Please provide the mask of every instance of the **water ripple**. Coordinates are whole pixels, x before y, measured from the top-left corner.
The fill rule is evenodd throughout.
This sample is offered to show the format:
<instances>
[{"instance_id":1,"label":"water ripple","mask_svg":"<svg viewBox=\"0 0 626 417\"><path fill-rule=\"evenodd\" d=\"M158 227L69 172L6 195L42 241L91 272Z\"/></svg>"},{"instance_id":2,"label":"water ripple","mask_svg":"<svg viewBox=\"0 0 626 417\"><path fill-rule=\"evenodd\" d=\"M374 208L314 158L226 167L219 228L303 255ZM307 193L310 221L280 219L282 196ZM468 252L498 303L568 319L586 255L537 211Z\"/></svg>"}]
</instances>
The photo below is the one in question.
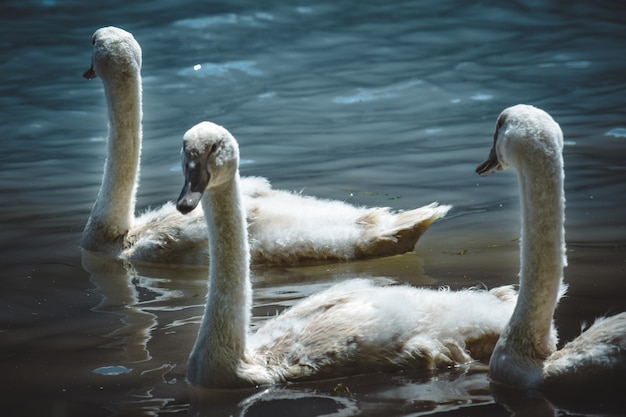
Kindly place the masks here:
<instances>
[{"instance_id":1,"label":"water ripple","mask_svg":"<svg viewBox=\"0 0 626 417\"><path fill-rule=\"evenodd\" d=\"M181 19L173 23L173 26L197 30L205 29L221 25L230 25L242 23L247 23L254 24L260 21L273 21L275 17L271 14L266 12L257 12L252 15L239 15L232 13L194 18Z\"/></svg>"},{"instance_id":2,"label":"water ripple","mask_svg":"<svg viewBox=\"0 0 626 417\"><path fill-rule=\"evenodd\" d=\"M626 128L620 128L615 128L605 133L606 136L621 137L626 137Z\"/></svg>"},{"instance_id":3,"label":"water ripple","mask_svg":"<svg viewBox=\"0 0 626 417\"><path fill-rule=\"evenodd\" d=\"M397 97L400 91L406 90L418 85L422 84L422 80L411 80L404 82L395 84L379 88L365 89L359 89L356 94L348 96L338 96L333 99L333 102L340 104L350 104Z\"/></svg>"}]
</instances>

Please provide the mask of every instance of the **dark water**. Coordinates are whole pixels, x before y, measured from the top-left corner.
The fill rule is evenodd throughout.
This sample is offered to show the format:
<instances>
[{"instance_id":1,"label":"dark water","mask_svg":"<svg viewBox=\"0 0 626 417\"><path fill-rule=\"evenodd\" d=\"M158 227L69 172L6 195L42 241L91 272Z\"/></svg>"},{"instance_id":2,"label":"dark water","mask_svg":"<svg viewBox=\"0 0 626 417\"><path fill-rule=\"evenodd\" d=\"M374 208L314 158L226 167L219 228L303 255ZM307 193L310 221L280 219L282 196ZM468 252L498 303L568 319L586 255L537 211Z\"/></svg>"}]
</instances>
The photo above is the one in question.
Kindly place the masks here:
<instances>
[{"instance_id":1,"label":"dark water","mask_svg":"<svg viewBox=\"0 0 626 417\"><path fill-rule=\"evenodd\" d=\"M419 285L449 285L456 288L485 283L488 287L515 282L517 267L518 207L516 181L512 172L486 178L475 176L474 168L489 152L496 117L504 107L522 102L545 108L562 125L565 135L569 296L559 306L556 319L563 341L576 336L583 321L626 310L626 222L623 217L626 192L626 13L620 2L492 1L296 2L137 2L2 1L0 17L0 116L3 138L0 142L0 254L3 290L0 295L0 412L4 415L269 415L395 415L506 416L512 413L494 399L482 364L429 374L368 375L337 380L236 391L191 392L184 379L187 356L194 340L206 288L206 268L155 268L127 265L96 257L82 257L77 243L101 181L106 131L105 105L100 81L86 81L80 76L90 63L92 33L100 26L115 25L133 32L144 51L144 147L138 208L156 205L177 196L181 182L178 152L183 131L205 118L225 125L240 141L244 163L242 174L267 176L276 188L295 189L317 196L406 209L436 200L456 206L446 219L434 225L411 255L362 263L255 271L254 323L301 298L348 276L382 275ZM528 415L564 415L541 397L524 402ZM590 401L580 414L621 413L601 402Z\"/></svg>"}]
</instances>

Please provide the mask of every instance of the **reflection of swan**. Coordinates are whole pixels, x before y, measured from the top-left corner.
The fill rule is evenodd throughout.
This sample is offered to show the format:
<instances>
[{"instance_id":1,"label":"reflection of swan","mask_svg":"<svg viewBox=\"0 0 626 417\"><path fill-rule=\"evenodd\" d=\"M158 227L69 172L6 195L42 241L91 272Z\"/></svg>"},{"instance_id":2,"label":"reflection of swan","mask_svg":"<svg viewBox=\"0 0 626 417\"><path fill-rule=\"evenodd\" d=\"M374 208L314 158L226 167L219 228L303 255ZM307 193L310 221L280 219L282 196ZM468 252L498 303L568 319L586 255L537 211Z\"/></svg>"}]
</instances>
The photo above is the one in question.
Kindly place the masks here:
<instances>
[{"instance_id":1,"label":"reflection of swan","mask_svg":"<svg viewBox=\"0 0 626 417\"><path fill-rule=\"evenodd\" d=\"M476 169L480 175L486 175L510 167L517 169L519 179L522 213L521 265L519 301L510 322L498 342L490 362L490 375L494 381L512 386L530 388L584 384L590 388L598 382L614 381L621 373L622 383L626 373L626 313L598 320L575 340L556 351L556 338L551 335L551 323L562 283L562 271L566 264L564 234L563 160L562 155L563 139L560 127L546 112L531 106L519 105L504 110L498 118L493 148L488 159Z\"/></svg>"},{"instance_id":2,"label":"reflection of swan","mask_svg":"<svg viewBox=\"0 0 626 417\"><path fill-rule=\"evenodd\" d=\"M84 73L86 78L100 77L103 81L109 112L108 156L100 191L83 234L81 246L86 249L112 254L127 259L174 263L207 263L206 226L200 209L189 216L181 216L170 203L135 218L134 213L142 135L141 120L141 49L131 34L115 27L106 27L96 31L93 37L94 50L91 68ZM445 215L450 207L433 204L407 212L393 213L385 208L358 208L341 202L315 199L288 192L272 190L267 180L260 178L247 178L242 181L250 235L252 260L256 263L295 263L319 260L345 260L389 255L412 251L421 234L437 219Z\"/></svg>"},{"instance_id":3,"label":"reflection of swan","mask_svg":"<svg viewBox=\"0 0 626 417\"><path fill-rule=\"evenodd\" d=\"M105 254L82 250L81 259L83 268L90 273L90 280L95 286L92 291L101 298L91 311L116 316L120 319L100 318L101 327L96 326L92 331L98 331L100 353L95 354L92 372L112 382L117 388L131 382L132 389L108 405L110 413L116 415L154 415L156 409L163 409L172 399L171 391L162 388L175 383L178 358L162 329L164 321L172 316L180 317L177 311L187 307L181 300L187 300L199 290L189 283L198 281L194 268L177 268L175 278L170 280L165 267L165 275L144 276L125 260L112 259ZM166 333L175 333L176 329L169 328ZM108 329L103 335L101 329Z\"/></svg>"},{"instance_id":4,"label":"reflection of swan","mask_svg":"<svg viewBox=\"0 0 626 417\"><path fill-rule=\"evenodd\" d=\"M112 260L99 254L86 251L82 251L82 267L91 274L90 280L97 287L93 290L103 298L94 308L93 306L92 311L119 315L123 326L116 328L105 336L114 341L106 346L112 348L121 347L128 362L133 363L146 361L151 358L147 348L147 344L151 337L151 331L156 325L156 316L137 307L138 297L137 290L132 282L133 273L128 271L123 261L110 262Z\"/></svg>"},{"instance_id":5,"label":"reflection of swan","mask_svg":"<svg viewBox=\"0 0 626 417\"><path fill-rule=\"evenodd\" d=\"M253 334L248 334L251 302L251 286L249 276L249 254L238 166L239 155L237 142L225 128L204 121L191 129L184 136L183 144L185 184L177 205L181 213L191 212L202 199L210 239L209 292L199 332L188 363L188 378L191 383L203 386L231 387L300 379L331 377L354 373L384 370L432 368L467 362L477 357L488 357L498 336L511 314L515 297L509 286L492 293L478 290L456 292L419 289L406 286L377 287L372 281L361 279L348 280L307 298L282 314L266 322Z\"/></svg>"},{"instance_id":6,"label":"reflection of swan","mask_svg":"<svg viewBox=\"0 0 626 417\"><path fill-rule=\"evenodd\" d=\"M344 417L356 415L360 412L355 400L351 398L305 390L297 391L282 387L273 386L265 389L252 396L245 399L238 404L241 409L240 417L252 416L273 415L290 415L289 409L293 411L298 410L296 414L300 417Z\"/></svg>"}]
</instances>

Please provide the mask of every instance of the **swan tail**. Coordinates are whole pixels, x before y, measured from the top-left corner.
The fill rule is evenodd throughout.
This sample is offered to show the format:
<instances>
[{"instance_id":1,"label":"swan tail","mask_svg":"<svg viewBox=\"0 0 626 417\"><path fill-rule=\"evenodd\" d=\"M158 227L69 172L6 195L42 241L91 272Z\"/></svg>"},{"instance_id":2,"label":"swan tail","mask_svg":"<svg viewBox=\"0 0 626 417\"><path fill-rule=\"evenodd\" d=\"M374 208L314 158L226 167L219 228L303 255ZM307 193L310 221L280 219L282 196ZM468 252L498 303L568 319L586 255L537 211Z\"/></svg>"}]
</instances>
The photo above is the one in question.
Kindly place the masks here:
<instances>
[{"instance_id":1,"label":"swan tail","mask_svg":"<svg viewBox=\"0 0 626 417\"><path fill-rule=\"evenodd\" d=\"M365 239L356 246L356 258L367 258L377 256L389 256L413 251L418 240L435 221L445 216L452 206L448 205L440 205L435 202L416 209L396 213L392 213L387 209L376 209L370 211L359 219L359 223L365 225Z\"/></svg>"},{"instance_id":2,"label":"swan tail","mask_svg":"<svg viewBox=\"0 0 626 417\"><path fill-rule=\"evenodd\" d=\"M590 381L603 386L617 383L621 387L626 376L626 312L610 317L600 318L577 338L564 345L562 349L555 352L545 361L543 370L544 378L544 386L549 387L554 386L591 387Z\"/></svg>"}]
</instances>

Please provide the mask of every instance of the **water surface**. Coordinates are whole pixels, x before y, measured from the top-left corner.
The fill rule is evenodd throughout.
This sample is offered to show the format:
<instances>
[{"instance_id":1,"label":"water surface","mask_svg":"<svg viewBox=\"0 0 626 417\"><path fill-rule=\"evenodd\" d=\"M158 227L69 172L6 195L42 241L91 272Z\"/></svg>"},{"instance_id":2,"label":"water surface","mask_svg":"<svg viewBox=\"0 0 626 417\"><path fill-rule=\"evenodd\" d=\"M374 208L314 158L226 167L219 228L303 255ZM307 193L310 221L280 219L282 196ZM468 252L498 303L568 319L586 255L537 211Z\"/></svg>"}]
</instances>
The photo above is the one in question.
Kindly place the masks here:
<instances>
[{"instance_id":1,"label":"water surface","mask_svg":"<svg viewBox=\"0 0 626 417\"><path fill-rule=\"evenodd\" d=\"M259 268L254 271L255 299L253 325L304 297L350 276L383 276L417 285L461 287L515 283L518 266L519 209L515 175L512 171L481 179L473 170L489 153L496 117L503 108L522 102L547 109L562 126L565 136L569 292L555 317L563 340L569 340L593 317L626 311L624 197L626 193L626 77L626 15L619 2L517 2L397 1L385 5L371 2L229 2L156 1L141 3L110 1L104 6L75 1L4 1L0 58L3 139L0 143L0 259L3 270L0 319L1 409L6 415L304 415L511 415L491 393L484 364L431 373L368 375L336 380L234 391L191 391L184 379L187 355L194 341L206 289L206 268L133 266L97 256L82 256L77 244L101 181L106 135L106 112L101 82L81 78L90 63L92 33L100 26L116 25L132 32L143 47L144 107L144 145L138 207L143 208L177 197L181 183L179 149L182 132L203 119L225 125L239 140L243 159L242 174L267 176L276 187L363 204L407 209L434 201L453 204L456 208L425 235L412 255L360 263L294 268ZM530 402L530 415L563 414L540 397ZM592 401L589 413L609 413L616 410Z\"/></svg>"}]
</instances>

